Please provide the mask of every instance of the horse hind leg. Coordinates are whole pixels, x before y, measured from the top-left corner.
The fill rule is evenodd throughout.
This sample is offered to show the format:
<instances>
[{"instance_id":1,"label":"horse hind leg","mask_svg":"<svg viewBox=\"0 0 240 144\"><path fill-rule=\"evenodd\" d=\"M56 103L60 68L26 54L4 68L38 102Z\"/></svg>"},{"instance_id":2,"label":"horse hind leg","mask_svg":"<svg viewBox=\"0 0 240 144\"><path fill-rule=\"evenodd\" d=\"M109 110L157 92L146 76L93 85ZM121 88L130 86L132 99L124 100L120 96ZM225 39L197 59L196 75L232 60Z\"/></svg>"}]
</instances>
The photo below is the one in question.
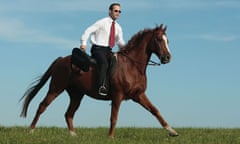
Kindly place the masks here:
<instances>
[{"instance_id":1,"label":"horse hind leg","mask_svg":"<svg viewBox=\"0 0 240 144\"><path fill-rule=\"evenodd\" d=\"M163 127L168 131L170 136L178 136L178 133L172 128L170 126L164 119L161 115L159 111L149 100L145 94L140 95L137 99L133 99L133 100L141 105L147 110L153 114L158 120L162 126Z\"/></svg>"},{"instance_id":2,"label":"horse hind leg","mask_svg":"<svg viewBox=\"0 0 240 144\"><path fill-rule=\"evenodd\" d=\"M38 109L32 122L30 128L31 126L31 131L29 132L33 133L37 123L39 119L41 114L45 111L48 105L50 105L50 103L63 91L57 92L51 92L49 91L44 99L39 105Z\"/></svg>"},{"instance_id":3,"label":"horse hind leg","mask_svg":"<svg viewBox=\"0 0 240 144\"><path fill-rule=\"evenodd\" d=\"M67 91L70 97L70 102L67 110L65 114L65 118L69 131L71 136L76 136L76 134L74 130L73 122L73 118L76 111L79 107L82 99L84 95L83 93L82 95L82 93L72 89L67 89Z\"/></svg>"}]
</instances>

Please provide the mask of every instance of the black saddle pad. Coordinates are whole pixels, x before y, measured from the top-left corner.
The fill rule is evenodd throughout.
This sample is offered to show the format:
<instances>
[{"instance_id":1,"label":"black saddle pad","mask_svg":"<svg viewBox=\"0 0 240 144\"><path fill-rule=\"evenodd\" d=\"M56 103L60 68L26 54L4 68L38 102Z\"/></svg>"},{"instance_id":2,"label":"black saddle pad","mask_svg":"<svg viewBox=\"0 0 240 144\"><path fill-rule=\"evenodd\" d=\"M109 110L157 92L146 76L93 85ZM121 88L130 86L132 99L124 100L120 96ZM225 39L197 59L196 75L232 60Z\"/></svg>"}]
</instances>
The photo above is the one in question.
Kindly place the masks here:
<instances>
[{"instance_id":1,"label":"black saddle pad","mask_svg":"<svg viewBox=\"0 0 240 144\"><path fill-rule=\"evenodd\" d=\"M94 59L86 53L81 49L79 48L74 48L73 47L71 60L72 64L73 64L77 66L85 72L89 71L90 64L91 65L97 64L96 63L95 59Z\"/></svg>"}]
</instances>

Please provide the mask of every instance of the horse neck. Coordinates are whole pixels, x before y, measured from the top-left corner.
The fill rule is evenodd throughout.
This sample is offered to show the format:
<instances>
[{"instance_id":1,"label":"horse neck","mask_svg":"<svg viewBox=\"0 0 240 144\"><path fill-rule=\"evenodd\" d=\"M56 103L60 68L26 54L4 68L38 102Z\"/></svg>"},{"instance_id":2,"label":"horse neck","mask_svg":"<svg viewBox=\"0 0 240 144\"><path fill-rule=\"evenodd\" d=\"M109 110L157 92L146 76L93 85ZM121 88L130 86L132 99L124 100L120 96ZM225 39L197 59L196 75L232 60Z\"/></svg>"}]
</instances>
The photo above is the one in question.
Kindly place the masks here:
<instances>
[{"instance_id":1,"label":"horse neck","mask_svg":"<svg viewBox=\"0 0 240 144\"><path fill-rule=\"evenodd\" d=\"M147 65L149 60L151 56L151 53L147 50L148 46L148 43L151 37L149 36L145 36L144 40L142 40L139 42L137 42L137 44L129 50L127 51L126 55L130 58L133 63L142 74L145 74Z\"/></svg>"}]
</instances>

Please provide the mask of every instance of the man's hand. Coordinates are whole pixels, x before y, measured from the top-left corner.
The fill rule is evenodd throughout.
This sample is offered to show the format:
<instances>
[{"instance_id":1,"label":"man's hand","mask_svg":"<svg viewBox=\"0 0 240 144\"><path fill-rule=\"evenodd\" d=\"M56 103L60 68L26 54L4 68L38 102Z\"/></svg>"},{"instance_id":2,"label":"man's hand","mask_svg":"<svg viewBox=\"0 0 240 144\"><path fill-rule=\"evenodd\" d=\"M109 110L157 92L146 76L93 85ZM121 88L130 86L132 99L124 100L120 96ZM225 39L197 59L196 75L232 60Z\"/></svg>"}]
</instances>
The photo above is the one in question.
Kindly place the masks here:
<instances>
[{"instance_id":1,"label":"man's hand","mask_svg":"<svg viewBox=\"0 0 240 144\"><path fill-rule=\"evenodd\" d=\"M85 45L80 45L80 47L83 51L87 52L86 51L87 46Z\"/></svg>"},{"instance_id":2,"label":"man's hand","mask_svg":"<svg viewBox=\"0 0 240 144\"><path fill-rule=\"evenodd\" d=\"M124 49L125 45L123 45L119 44L118 46L120 51Z\"/></svg>"}]
</instances>

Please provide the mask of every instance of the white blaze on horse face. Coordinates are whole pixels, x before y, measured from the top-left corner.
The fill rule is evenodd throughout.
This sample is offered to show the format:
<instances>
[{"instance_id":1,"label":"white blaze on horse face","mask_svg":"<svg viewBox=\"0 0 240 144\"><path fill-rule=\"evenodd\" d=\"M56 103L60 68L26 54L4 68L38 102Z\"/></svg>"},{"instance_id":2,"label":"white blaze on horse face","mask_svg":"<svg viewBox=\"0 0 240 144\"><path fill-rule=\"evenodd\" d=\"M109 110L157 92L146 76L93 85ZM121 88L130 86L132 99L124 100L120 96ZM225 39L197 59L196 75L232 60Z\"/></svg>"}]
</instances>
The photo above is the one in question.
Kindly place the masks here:
<instances>
[{"instance_id":1,"label":"white blaze on horse face","mask_svg":"<svg viewBox=\"0 0 240 144\"><path fill-rule=\"evenodd\" d=\"M162 39L163 39L166 47L169 53L170 53L170 50L168 46L168 40L166 36L167 35L162 35Z\"/></svg>"}]
</instances>

